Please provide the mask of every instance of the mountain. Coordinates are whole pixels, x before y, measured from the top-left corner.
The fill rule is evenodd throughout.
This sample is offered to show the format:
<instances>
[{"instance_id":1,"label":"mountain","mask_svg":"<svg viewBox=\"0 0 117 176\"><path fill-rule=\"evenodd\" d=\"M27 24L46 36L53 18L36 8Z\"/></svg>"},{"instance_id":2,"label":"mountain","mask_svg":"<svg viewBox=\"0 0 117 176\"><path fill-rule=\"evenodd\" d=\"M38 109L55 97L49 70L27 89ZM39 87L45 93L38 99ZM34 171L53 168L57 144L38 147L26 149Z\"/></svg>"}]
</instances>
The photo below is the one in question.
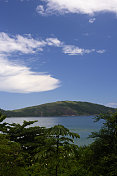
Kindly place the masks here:
<instances>
[{"instance_id":1,"label":"mountain","mask_svg":"<svg viewBox=\"0 0 117 176\"><path fill-rule=\"evenodd\" d=\"M0 109L0 111L2 114L6 114L8 112L2 109Z\"/></svg>"},{"instance_id":2,"label":"mountain","mask_svg":"<svg viewBox=\"0 0 117 176\"><path fill-rule=\"evenodd\" d=\"M36 106L28 107L26 108L9 111L6 111L5 114L9 117L43 117L65 116L71 116L88 115L96 115L102 113L106 113L110 111L113 112L116 110L114 108L110 108L102 105L86 102L74 101L57 101L59 102L48 103Z\"/></svg>"}]
</instances>

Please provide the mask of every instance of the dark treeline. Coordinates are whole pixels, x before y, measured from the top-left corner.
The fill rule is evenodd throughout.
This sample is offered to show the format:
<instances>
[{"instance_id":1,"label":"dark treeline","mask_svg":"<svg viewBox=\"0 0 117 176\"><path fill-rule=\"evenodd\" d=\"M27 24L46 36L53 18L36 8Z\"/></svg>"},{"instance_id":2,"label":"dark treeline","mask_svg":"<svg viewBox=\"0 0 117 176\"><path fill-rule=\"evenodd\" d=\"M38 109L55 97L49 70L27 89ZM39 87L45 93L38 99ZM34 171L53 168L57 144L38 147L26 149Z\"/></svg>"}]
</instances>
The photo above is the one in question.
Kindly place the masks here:
<instances>
[{"instance_id":1,"label":"dark treeline","mask_svg":"<svg viewBox=\"0 0 117 176\"><path fill-rule=\"evenodd\" d=\"M104 124L100 131L96 133L92 133L91 137L96 140L91 144L92 145L79 147L73 143L73 139L75 138L79 139L79 135L75 133L71 133L68 129L61 125L57 125L51 128L47 128L36 126L31 128L31 125L36 121L24 121L22 125L14 123L10 124L4 122L5 116L0 113L0 176L116 176L117 174L117 113L111 114L101 115L96 118L96 122L97 121L104 118Z\"/></svg>"}]
</instances>

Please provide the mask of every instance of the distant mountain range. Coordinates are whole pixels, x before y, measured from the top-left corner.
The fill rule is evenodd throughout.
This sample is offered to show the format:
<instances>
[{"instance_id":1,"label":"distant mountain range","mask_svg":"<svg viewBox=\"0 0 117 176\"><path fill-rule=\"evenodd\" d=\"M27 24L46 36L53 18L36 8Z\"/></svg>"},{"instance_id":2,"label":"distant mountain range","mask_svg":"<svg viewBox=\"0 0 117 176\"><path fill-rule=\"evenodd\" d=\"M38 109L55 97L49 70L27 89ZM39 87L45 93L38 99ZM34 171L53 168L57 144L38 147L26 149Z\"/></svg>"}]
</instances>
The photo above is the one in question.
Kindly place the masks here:
<instances>
[{"instance_id":1,"label":"distant mountain range","mask_svg":"<svg viewBox=\"0 0 117 176\"><path fill-rule=\"evenodd\" d=\"M40 105L29 107L24 108L10 111L7 111L1 110L2 112L3 113L7 115L7 117L45 117L66 116L71 116L88 115L97 115L101 113L114 112L115 110L114 108L110 108L103 105L96 104L87 102L73 101L57 101L59 102L48 103Z\"/></svg>"}]
</instances>

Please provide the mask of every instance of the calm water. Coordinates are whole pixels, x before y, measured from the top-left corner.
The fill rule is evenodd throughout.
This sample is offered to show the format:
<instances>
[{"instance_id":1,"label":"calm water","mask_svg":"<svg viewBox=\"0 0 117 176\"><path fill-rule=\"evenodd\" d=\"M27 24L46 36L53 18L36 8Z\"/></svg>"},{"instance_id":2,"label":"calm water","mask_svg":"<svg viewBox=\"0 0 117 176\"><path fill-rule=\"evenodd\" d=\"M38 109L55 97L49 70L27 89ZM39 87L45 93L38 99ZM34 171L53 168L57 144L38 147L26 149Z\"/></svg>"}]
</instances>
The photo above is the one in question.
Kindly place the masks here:
<instances>
[{"instance_id":1,"label":"calm water","mask_svg":"<svg viewBox=\"0 0 117 176\"><path fill-rule=\"evenodd\" d=\"M73 117L31 117L27 118L23 117L17 118L8 118L4 121L7 121L9 123L18 123L22 124L25 119L26 121L39 120L33 126L50 127L51 127L58 124L64 125L65 127L70 129L70 131L77 133L80 135L80 139L74 140L75 144L82 145L86 145L91 143L92 141L92 139L88 139L88 136L92 133L90 132L99 131L103 123L102 121L97 122L95 123L93 118L95 117L89 116L75 116Z\"/></svg>"}]
</instances>

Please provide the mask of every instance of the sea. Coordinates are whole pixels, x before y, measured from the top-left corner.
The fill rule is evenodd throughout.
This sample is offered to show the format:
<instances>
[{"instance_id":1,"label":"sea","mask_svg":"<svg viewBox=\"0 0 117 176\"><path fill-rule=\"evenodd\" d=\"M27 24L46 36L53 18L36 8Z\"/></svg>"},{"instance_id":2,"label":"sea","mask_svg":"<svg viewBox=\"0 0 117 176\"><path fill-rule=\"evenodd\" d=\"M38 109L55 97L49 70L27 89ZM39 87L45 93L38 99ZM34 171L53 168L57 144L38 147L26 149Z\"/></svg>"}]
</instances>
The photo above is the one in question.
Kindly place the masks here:
<instances>
[{"instance_id":1,"label":"sea","mask_svg":"<svg viewBox=\"0 0 117 176\"><path fill-rule=\"evenodd\" d=\"M98 132L101 128L103 125L104 121L103 120L97 121L99 122L94 122L95 117L93 116L66 116L64 117L13 117L7 118L4 120L8 123L17 123L22 124L24 120L28 121L32 121L36 120L39 122L36 122L32 125L35 126L45 127L49 128L54 126L55 125L62 125L69 129L72 132L78 133L80 135L80 139L74 139L74 143L79 146L82 146L91 144L94 140L95 139L89 138L89 135L91 135L91 132Z\"/></svg>"}]
</instances>

